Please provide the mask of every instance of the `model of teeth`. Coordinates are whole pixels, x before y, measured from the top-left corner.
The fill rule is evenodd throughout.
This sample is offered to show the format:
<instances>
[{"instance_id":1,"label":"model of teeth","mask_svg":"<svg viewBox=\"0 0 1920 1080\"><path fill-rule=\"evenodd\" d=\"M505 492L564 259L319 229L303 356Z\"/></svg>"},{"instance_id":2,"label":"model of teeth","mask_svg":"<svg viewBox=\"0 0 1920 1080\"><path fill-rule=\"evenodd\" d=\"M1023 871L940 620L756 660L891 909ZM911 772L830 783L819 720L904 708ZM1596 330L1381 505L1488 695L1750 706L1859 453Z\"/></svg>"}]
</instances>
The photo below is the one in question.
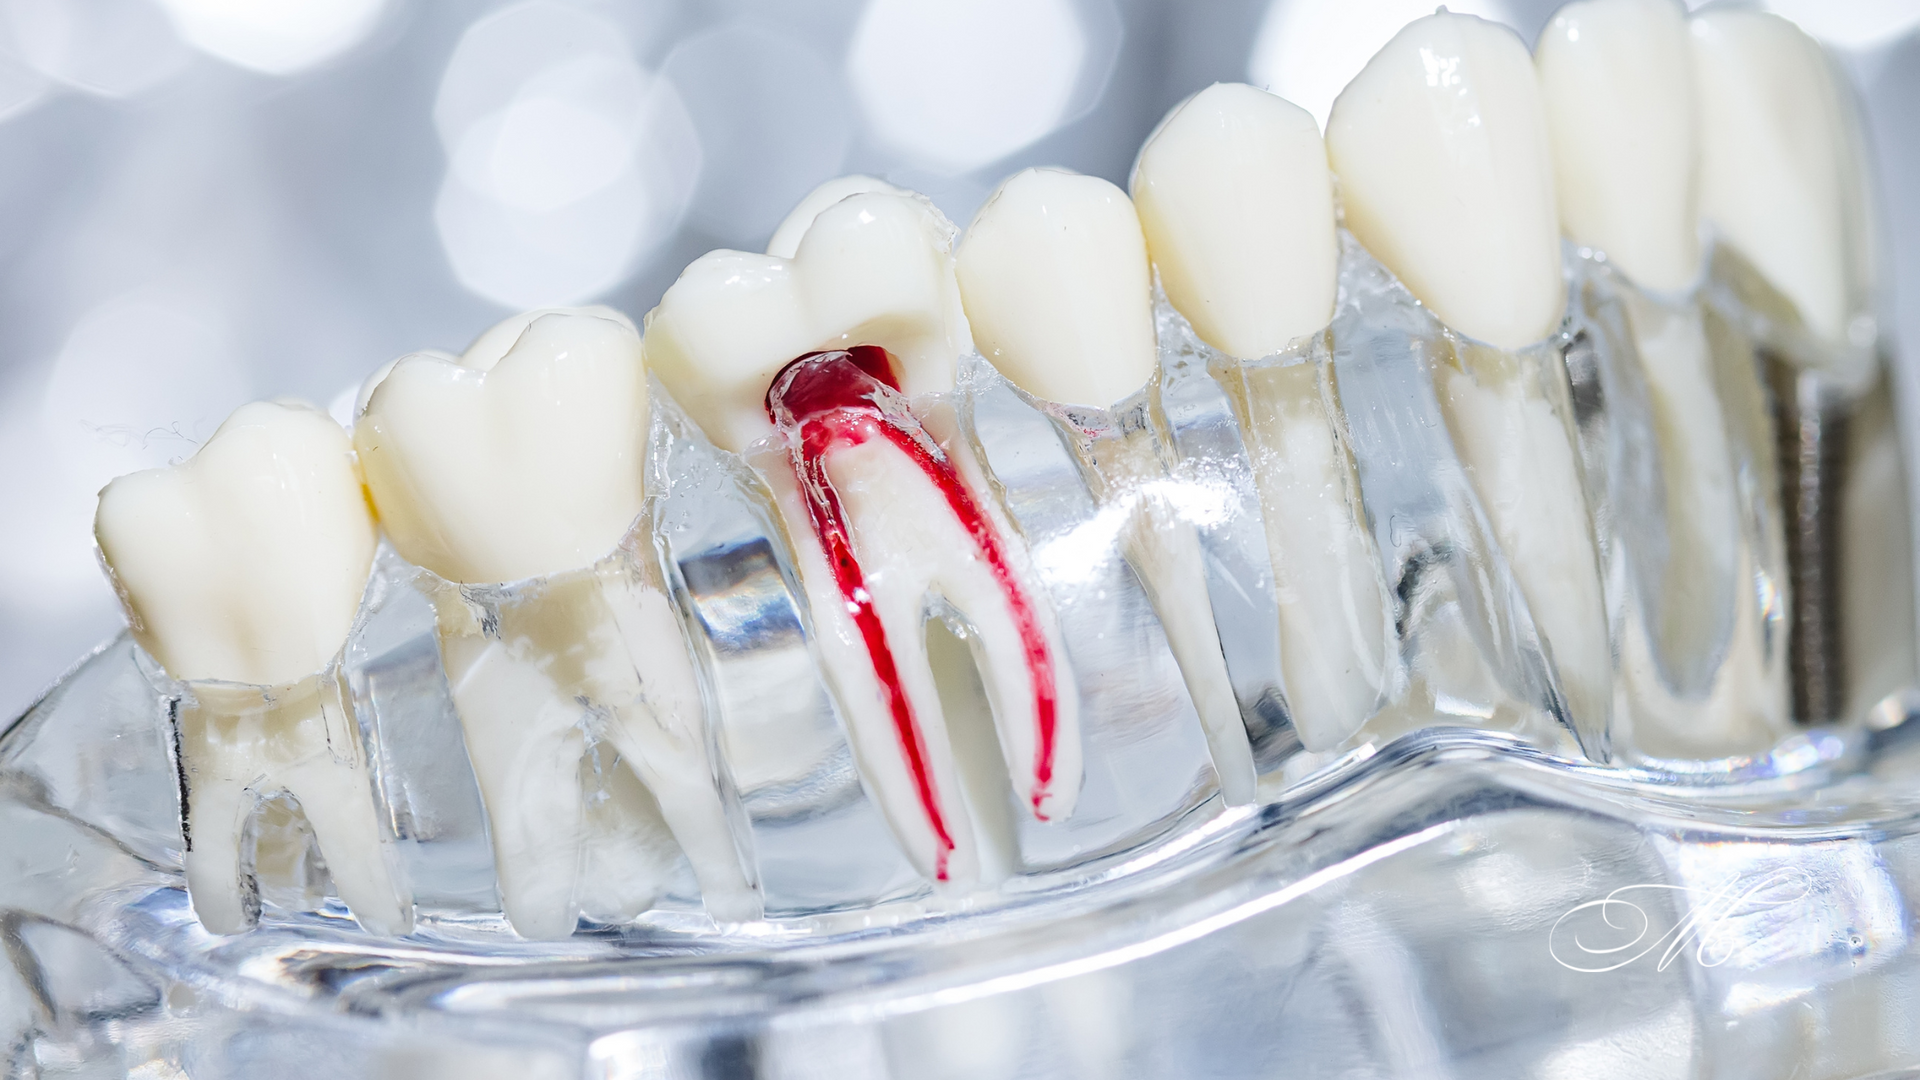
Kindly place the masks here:
<instances>
[{"instance_id":1,"label":"model of teeth","mask_svg":"<svg viewBox=\"0 0 1920 1080\"><path fill-rule=\"evenodd\" d=\"M925 649L925 622L932 598L939 597L965 619L1015 793L1028 811L1043 821L1070 814L1081 784L1077 694L1050 610L1028 569L1025 551L999 508L947 402L926 396L951 391L966 336L950 257L951 225L918 196L867 191L820 208L811 197L794 216L813 216L791 258L717 250L690 264L647 320L646 361L718 447L746 455L774 494L809 602L818 657L844 717L862 777L912 862L929 878L958 888L978 880L983 854Z\"/></svg>"},{"instance_id":2,"label":"model of teeth","mask_svg":"<svg viewBox=\"0 0 1920 1080\"><path fill-rule=\"evenodd\" d=\"M631 534L644 506L643 472L649 407L638 336L626 319L604 309L531 312L488 331L458 361L429 353L402 358L371 391L353 432L370 490L391 541L402 556L431 572L443 661L489 818L503 907L517 932L531 938L565 938L581 916L628 919L650 904L671 868L655 865L635 838L665 824L691 864L709 913L723 923L759 917L751 854L730 819L730 789L717 758L687 645L649 542ZM637 793L610 764L615 755L647 788Z\"/></svg>"},{"instance_id":3,"label":"model of teeth","mask_svg":"<svg viewBox=\"0 0 1920 1080\"><path fill-rule=\"evenodd\" d=\"M1781 736L1786 714L1782 665L1768 653L1771 635L1753 583L1774 582L1765 553L1744 540L1735 484L1736 463L1701 310L1688 291L1702 276L1696 210L1698 144L1692 72L1684 13L1672 0L1585 0L1560 9L1539 41L1536 59L1553 135L1561 220L1571 240L1599 251L1633 285L1619 289L1652 407L1652 434L1664 496L1663 533L1658 542L1623 530L1627 559L1642 575L1621 631L1619 666L1636 744L1658 756L1718 755L1762 749ZM1750 365L1733 365L1724 376L1752 382L1735 401L1761 401L1762 391ZM1644 507L1616 506L1616 522L1646 514Z\"/></svg>"},{"instance_id":4,"label":"model of teeth","mask_svg":"<svg viewBox=\"0 0 1920 1080\"><path fill-rule=\"evenodd\" d=\"M257 402L237 410L193 457L178 466L121 476L101 492L95 534L136 640L174 679L186 684L173 716L189 894L201 923L213 933L237 933L254 925L260 907L247 836L263 801L290 795L305 816L340 897L368 931L399 935L411 931L413 905L396 877L390 842L382 831L366 753L338 662L368 579L377 536L346 435L329 416L305 406Z\"/></svg>"},{"instance_id":5,"label":"model of teeth","mask_svg":"<svg viewBox=\"0 0 1920 1080\"><path fill-rule=\"evenodd\" d=\"M1247 362L1275 355L1325 328L1333 313L1338 252L1330 176L1318 128L1309 114L1272 94L1241 84L1217 84L1176 107L1143 147L1130 184L1149 251L1169 299L1210 345ZM1350 736L1374 711L1387 688L1394 616L1359 497L1329 367L1291 355L1270 364L1241 363L1215 373L1229 389L1253 463L1277 590L1282 668L1294 724L1308 750L1329 751Z\"/></svg>"},{"instance_id":6,"label":"model of teeth","mask_svg":"<svg viewBox=\"0 0 1920 1080\"><path fill-rule=\"evenodd\" d=\"M1610 695L1611 658L1595 548L1570 428L1565 369L1554 341L1565 304L1546 117L1530 56L1511 30L1476 18L1443 12L1411 23L1378 53L1336 100L1326 133L1330 160L1341 185L1347 227L1457 335L1451 360L1435 363L1436 386L1453 439L1548 651L1574 726L1583 731L1604 730Z\"/></svg>"},{"instance_id":7,"label":"model of teeth","mask_svg":"<svg viewBox=\"0 0 1920 1080\"><path fill-rule=\"evenodd\" d=\"M1139 220L1126 194L1104 180L1052 169L1028 169L1003 182L971 223L957 255L957 275L977 349L1017 386L1041 402L1076 460L1096 504L1124 509L1121 549L1146 589L1205 730L1224 798L1231 804L1250 802L1255 794L1255 766L1208 603L1199 536L1181 517L1146 392L1158 369L1147 254Z\"/></svg>"}]
</instances>

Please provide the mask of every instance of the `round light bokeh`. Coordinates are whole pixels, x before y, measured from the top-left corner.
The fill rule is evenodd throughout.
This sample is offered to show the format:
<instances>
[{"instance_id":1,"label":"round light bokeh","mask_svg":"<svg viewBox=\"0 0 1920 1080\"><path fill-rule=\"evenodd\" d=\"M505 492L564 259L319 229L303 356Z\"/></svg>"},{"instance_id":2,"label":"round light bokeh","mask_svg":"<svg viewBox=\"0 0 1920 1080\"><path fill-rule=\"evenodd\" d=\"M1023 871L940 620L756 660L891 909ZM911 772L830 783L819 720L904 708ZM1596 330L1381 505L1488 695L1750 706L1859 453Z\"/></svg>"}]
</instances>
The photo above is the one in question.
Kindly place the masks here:
<instances>
[{"instance_id":1,"label":"round light bokeh","mask_svg":"<svg viewBox=\"0 0 1920 1080\"><path fill-rule=\"evenodd\" d=\"M1069 118L1089 52L1088 32L1071 0L970 0L964 4L920 0L869 0L855 31L847 59L848 79L874 133L919 166L949 173L968 172L1009 155L1051 133Z\"/></svg>"},{"instance_id":2,"label":"round light bokeh","mask_svg":"<svg viewBox=\"0 0 1920 1080\"><path fill-rule=\"evenodd\" d=\"M208 54L241 67L273 75L286 75L317 65L352 48L367 36L385 9L385 0L159 0L185 42Z\"/></svg>"},{"instance_id":3,"label":"round light bokeh","mask_svg":"<svg viewBox=\"0 0 1920 1080\"><path fill-rule=\"evenodd\" d=\"M165 15L149 0L0 0L0 40L7 41L18 60L44 77L63 86L101 96L128 97L156 86L178 71L189 57Z\"/></svg>"},{"instance_id":4,"label":"round light bokeh","mask_svg":"<svg viewBox=\"0 0 1920 1080\"><path fill-rule=\"evenodd\" d=\"M671 235L687 207L701 169L699 136L672 83L641 68L620 28L596 14L562 3L536 2L516 5L478 21L465 32L442 78L433 117L450 165L435 206L435 221L455 274L468 289L504 305L521 308L578 302L599 296L625 280L639 260Z\"/></svg>"}]
</instances>

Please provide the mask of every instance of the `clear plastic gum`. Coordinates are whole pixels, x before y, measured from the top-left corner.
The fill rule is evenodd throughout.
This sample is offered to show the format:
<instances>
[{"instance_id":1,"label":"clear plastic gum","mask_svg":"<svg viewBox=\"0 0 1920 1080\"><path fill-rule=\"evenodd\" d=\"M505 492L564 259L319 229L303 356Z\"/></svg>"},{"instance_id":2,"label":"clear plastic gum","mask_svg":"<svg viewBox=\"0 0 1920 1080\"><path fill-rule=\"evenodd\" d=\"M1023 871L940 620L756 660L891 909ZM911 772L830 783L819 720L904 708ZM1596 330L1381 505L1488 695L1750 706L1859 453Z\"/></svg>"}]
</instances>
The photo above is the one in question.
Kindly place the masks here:
<instances>
[{"instance_id":1,"label":"clear plastic gum","mask_svg":"<svg viewBox=\"0 0 1920 1080\"><path fill-rule=\"evenodd\" d=\"M259 928L223 938L203 929L184 889L175 732L193 730L121 638L84 661L0 740L0 1031L15 1075L1026 1077L1313 1074L1846 1076L1920 1067L1909 897L1920 884L1920 762L1906 721L1916 690L1913 549L1896 411L1874 342L1814 343L1727 252L1689 296L1647 296L1583 253L1569 250L1571 308L1559 336L1508 354L1455 338L1349 241L1334 323L1278 356L1243 362L1211 351L1161 302L1161 381L1104 416L1054 416L969 357L954 396L914 407L950 421L1023 538L1079 687L1085 780L1073 815L1046 823L1015 811L962 618L930 598L927 641L973 818L1001 864L979 891L937 890L911 868L865 784L812 651L809 610L772 494L744 459L715 450L659 395L645 528L603 565L536 582L474 588L439 583L386 554L338 675L416 923L403 939L368 933L328 894L299 816L272 802L256 828ZM505 675L528 676L509 639L567 624L540 652L561 655L612 625L611 667L645 668L620 620L635 589L684 629L706 763L688 783L712 796L723 839L695 845L663 819L664 799L608 727L623 691L546 668L539 696L568 716L485 728L513 744L476 749L474 715L511 699L474 681L479 652L505 652ZM579 800L581 852L533 873L582 917L568 939L529 941L502 912L500 781L482 762L536 764ZM1204 726L1156 609L1209 612L1258 792L1251 805L1228 806L1217 773L1222 734ZM1147 439L1121 484L1194 539L1172 556L1194 593L1152 595L1099 455ZM735 853L765 915L715 921L689 846ZM1720 430L1695 424L1704 394Z\"/></svg>"}]
</instances>

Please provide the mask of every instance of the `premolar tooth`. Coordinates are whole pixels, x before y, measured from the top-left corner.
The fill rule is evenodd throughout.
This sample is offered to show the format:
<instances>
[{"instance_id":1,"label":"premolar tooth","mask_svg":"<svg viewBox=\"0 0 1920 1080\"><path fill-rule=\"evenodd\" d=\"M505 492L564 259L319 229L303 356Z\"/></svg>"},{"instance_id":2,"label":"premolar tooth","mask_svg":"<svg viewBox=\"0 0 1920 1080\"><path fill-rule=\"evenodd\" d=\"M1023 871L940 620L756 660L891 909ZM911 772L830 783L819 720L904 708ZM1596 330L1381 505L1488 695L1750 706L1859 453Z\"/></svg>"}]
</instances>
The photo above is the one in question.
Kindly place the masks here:
<instances>
[{"instance_id":1,"label":"premolar tooth","mask_svg":"<svg viewBox=\"0 0 1920 1080\"><path fill-rule=\"evenodd\" d=\"M919 196L869 192L838 199L816 215L789 259L721 251L694 261L647 319L648 362L717 445L747 455L773 491L809 602L816 653L842 712L864 779L913 864L931 879L964 885L976 880L983 861L926 652L924 623L929 597L937 594L973 624L971 639L1016 793L1029 812L1045 820L1069 815L1082 784L1077 695L1053 618L1033 580L1024 551L959 429L951 404L924 395L951 390L966 335L950 260L951 225Z\"/></svg>"},{"instance_id":2,"label":"premolar tooth","mask_svg":"<svg viewBox=\"0 0 1920 1080\"><path fill-rule=\"evenodd\" d=\"M1130 506L1122 545L1155 608L1205 730L1224 796L1230 804L1253 800L1256 770L1209 606L1199 535L1162 493L1169 476L1144 400L1118 417L1108 408L1141 392L1157 372L1157 349L1152 319L1149 268L1141 225L1126 194L1104 180L1052 169L1028 169L1002 183L970 225L957 257L957 272L967 316L981 354L1030 395L1056 405L1049 413L1097 503Z\"/></svg>"},{"instance_id":3,"label":"premolar tooth","mask_svg":"<svg viewBox=\"0 0 1920 1080\"><path fill-rule=\"evenodd\" d=\"M1591 750L1605 731L1610 699L1611 664L1597 558L1570 426L1566 372L1557 347L1545 340L1561 323L1565 302L1551 164L1544 109L1531 58L1511 30L1476 18L1442 12L1410 23L1376 55L1336 100L1328 127L1329 158L1340 181L1348 228L1445 324L1477 341L1454 341L1450 356L1434 364L1434 375L1450 433L1555 666L1573 724Z\"/></svg>"},{"instance_id":4,"label":"premolar tooth","mask_svg":"<svg viewBox=\"0 0 1920 1080\"><path fill-rule=\"evenodd\" d=\"M647 538L633 535L643 509L648 406L639 339L628 321L607 311L534 311L483 335L457 363L432 354L403 357L371 394L354 432L370 490L397 551L439 577L433 588L443 657L489 817L504 907L516 930L528 937L563 937L573 932L585 888L579 879L588 849L601 847L585 819L580 763L596 739L611 745L651 792L668 827L691 864L710 914L722 922L757 918L760 907L751 854L730 824L729 786L714 753L693 662ZM585 914L626 917L651 900L664 871L634 862L623 889L593 889L616 909ZM630 815L653 812L633 803Z\"/></svg>"},{"instance_id":5,"label":"premolar tooth","mask_svg":"<svg viewBox=\"0 0 1920 1080\"><path fill-rule=\"evenodd\" d=\"M1863 227L1867 197L1859 138L1847 93L1821 47L1786 19L1759 11L1711 10L1689 19L1701 121L1701 213L1795 305L1801 318L1820 337L1840 341L1871 277L1871 237Z\"/></svg>"},{"instance_id":6,"label":"premolar tooth","mask_svg":"<svg viewBox=\"0 0 1920 1080\"><path fill-rule=\"evenodd\" d=\"M1609 261L1641 286L1673 291L1689 286L1699 275L1695 118L1691 66L1683 10L1676 0L1581 0L1559 9L1541 36L1535 57L1550 124L1561 222L1570 239L1605 252Z\"/></svg>"},{"instance_id":7,"label":"premolar tooth","mask_svg":"<svg viewBox=\"0 0 1920 1080\"><path fill-rule=\"evenodd\" d=\"M1168 297L1208 343L1232 356L1255 359L1278 353L1296 338L1319 331L1330 322L1334 303L1338 252L1330 175L1319 130L1310 114L1279 97L1245 84L1215 84L1174 108L1145 143L1133 173L1131 192L1152 259Z\"/></svg>"},{"instance_id":8,"label":"premolar tooth","mask_svg":"<svg viewBox=\"0 0 1920 1080\"><path fill-rule=\"evenodd\" d=\"M391 846L382 834L366 754L337 665L370 572L376 536L345 433L325 414L303 406L257 403L239 408L194 456L180 465L120 477L101 492L95 534L137 640L187 691L176 706L174 721L183 799L186 874L194 909L209 931L234 934L251 926L259 909L242 850L247 822L264 801L285 792L300 802L341 898L369 931L406 934L412 926L411 900L396 879Z\"/></svg>"},{"instance_id":9,"label":"premolar tooth","mask_svg":"<svg viewBox=\"0 0 1920 1080\"><path fill-rule=\"evenodd\" d=\"M1556 329L1564 312L1559 236L1545 118L1530 56L1512 31L1474 17L1441 13L1411 22L1375 56L1337 99L1326 130L1330 161L1340 181L1347 228L1444 322L1456 330L1505 349L1541 341Z\"/></svg>"},{"instance_id":10,"label":"premolar tooth","mask_svg":"<svg viewBox=\"0 0 1920 1080\"><path fill-rule=\"evenodd\" d=\"M1273 95L1243 84L1217 84L1176 107L1143 146L1131 185L1151 257L1169 298L1208 343L1235 357L1252 360L1278 353L1298 338L1321 331L1332 317L1338 256L1331 180L1318 127L1308 113ZM1276 582L1282 666L1294 725L1308 749L1322 752L1338 745L1372 714L1386 688L1394 619L1370 533L1360 513L1353 466L1315 364L1259 365L1242 363L1215 372L1230 388L1250 454Z\"/></svg>"}]
</instances>

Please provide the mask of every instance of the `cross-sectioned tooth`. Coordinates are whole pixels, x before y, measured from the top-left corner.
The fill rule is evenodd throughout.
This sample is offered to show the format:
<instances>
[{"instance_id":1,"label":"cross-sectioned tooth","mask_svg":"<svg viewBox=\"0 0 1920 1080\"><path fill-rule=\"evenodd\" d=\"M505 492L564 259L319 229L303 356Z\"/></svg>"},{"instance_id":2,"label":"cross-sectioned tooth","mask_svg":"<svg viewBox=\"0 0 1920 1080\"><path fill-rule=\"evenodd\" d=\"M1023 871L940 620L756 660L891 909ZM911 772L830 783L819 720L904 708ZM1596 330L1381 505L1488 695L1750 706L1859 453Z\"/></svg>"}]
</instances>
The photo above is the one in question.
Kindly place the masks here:
<instances>
[{"instance_id":1,"label":"cross-sectioned tooth","mask_svg":"<svg viewBox=\"0 0 1920 1080\"><path fill-rule=\"evenodd\" d=\"M691 654L647 532L644 459L649 411L639 340L630 322L607 310L533 311L484 334L458 362L425 353L402 358L371 393L353 431L371 494L396 550L432 575L424 584L436 608L442 657L488 815L503 906L516 931L530 938L567 937L580 917L630 919L653 901L671 871L641 845L609 842L614 835L642 835L664 823L693 870L709 914L723 922L755 919L761 910L752 855L710 727ZM646 791L634 791L621 770L639 778Z\"/></svg>"},{"instance_id":2,"label":"cross-sectioned tooth","mask_svg":"<svg viewBox=\"0 0 1920 1080\"><path fill-rule=\"evenodd\" d=\"M363 926L376 933L407 933L412 923L412 903L397 875L390 836L383 833L365 747L339 669L339 657L369 578L376 533L344 431L322 412L302 406L255 402L236 411L195 455L180 465L120 477L101 492L95 535L137 641L181 687L172 697L171 719L180 780L187 883L196 914L209 931L225 934L248 929L258 917L258 892L247 850L250 825L266 801L288 795L299 804L340 896Z\"/></svg>"},{"instance_id":3,"label":"cross-sectioned tooth","mask_svg":"<svg viewBox=\"0 0 1920 1080\"><path fill-rule=\"evenodd\" d=\"M1516 36L1505 27L1445 11L1410 23L1373 58L1336 101L1326 132L1330 161L1340 181L1348 229L1461 339L1434 373L1447 424L1557 672L1570 722L1591 740L1607 728L1612 666L1595 542L1572 433L1567 378L1557 334L1566 305L1545 111L1531 58Z\"/></svg>"},{"instance_id":4,"label":"cross-sectioned tooth","mask_svg":"<svg viewBox=\"0 0 1920 1080\"><path fill-rule=\"evenodd\" d=\"M957 256L957 275L978 351L1023 391L1038 400L1075 458L1097 504L1127 507L1121 545L1158 615L1208 739L1225 800L1237 804L1254 799L1256 768L1206 596L1206 576L1199 535L1164 492L1172 477L1155 405L1157 354L1146 243L1128 195L1104 180L1052 169L1028 169L1002 183L970 225Z\"/></svg>"},{"instance_id":5,"label":"cross-sectioned tooth","mask_svg":"<svg viewBox=\"0 0 1920 1080\"><path fill-rule=\"evenodd\" d=\"M1242 84L1217 84L1176 107L1144 145L1133 174L1133 196L1154 265L1167 296L1203 339L1230 358L1212 366L1234 405L1251 460L1276 587L1282 672L1294 726L1308 750L1329 751L1350 736L1378 707L1392 680L1393 613L1360 499L1331 368L1314 344L1332 317L1338 257L1331 179L1317 125L1309 114L1278 97Z\"/></svg>"},{"instance_id":6,"label":"cross-sectioned tooth","mask_svg":"<svg viewBox=\"0 0 1920 1080\"><path fill-rule=\"evenodd\" d=\"M721 251L696 259L647 318L647 361L717 446L743 453L772 491L808 602L817 657L843 717L862 778L912 863L928 878L960 887L976 882L987 859L948 726L927 652L925 622L935 599L964 622L1015 794L1027 813L1045 821L1070 815L1081 785L1078 696L1052 614L1032 574L1023 544L1008 520L945 399L967 340L950 255L952 227L920 196L866 192L839 199L816 214L790 259Z\"/></svg>"}]
</instances>

